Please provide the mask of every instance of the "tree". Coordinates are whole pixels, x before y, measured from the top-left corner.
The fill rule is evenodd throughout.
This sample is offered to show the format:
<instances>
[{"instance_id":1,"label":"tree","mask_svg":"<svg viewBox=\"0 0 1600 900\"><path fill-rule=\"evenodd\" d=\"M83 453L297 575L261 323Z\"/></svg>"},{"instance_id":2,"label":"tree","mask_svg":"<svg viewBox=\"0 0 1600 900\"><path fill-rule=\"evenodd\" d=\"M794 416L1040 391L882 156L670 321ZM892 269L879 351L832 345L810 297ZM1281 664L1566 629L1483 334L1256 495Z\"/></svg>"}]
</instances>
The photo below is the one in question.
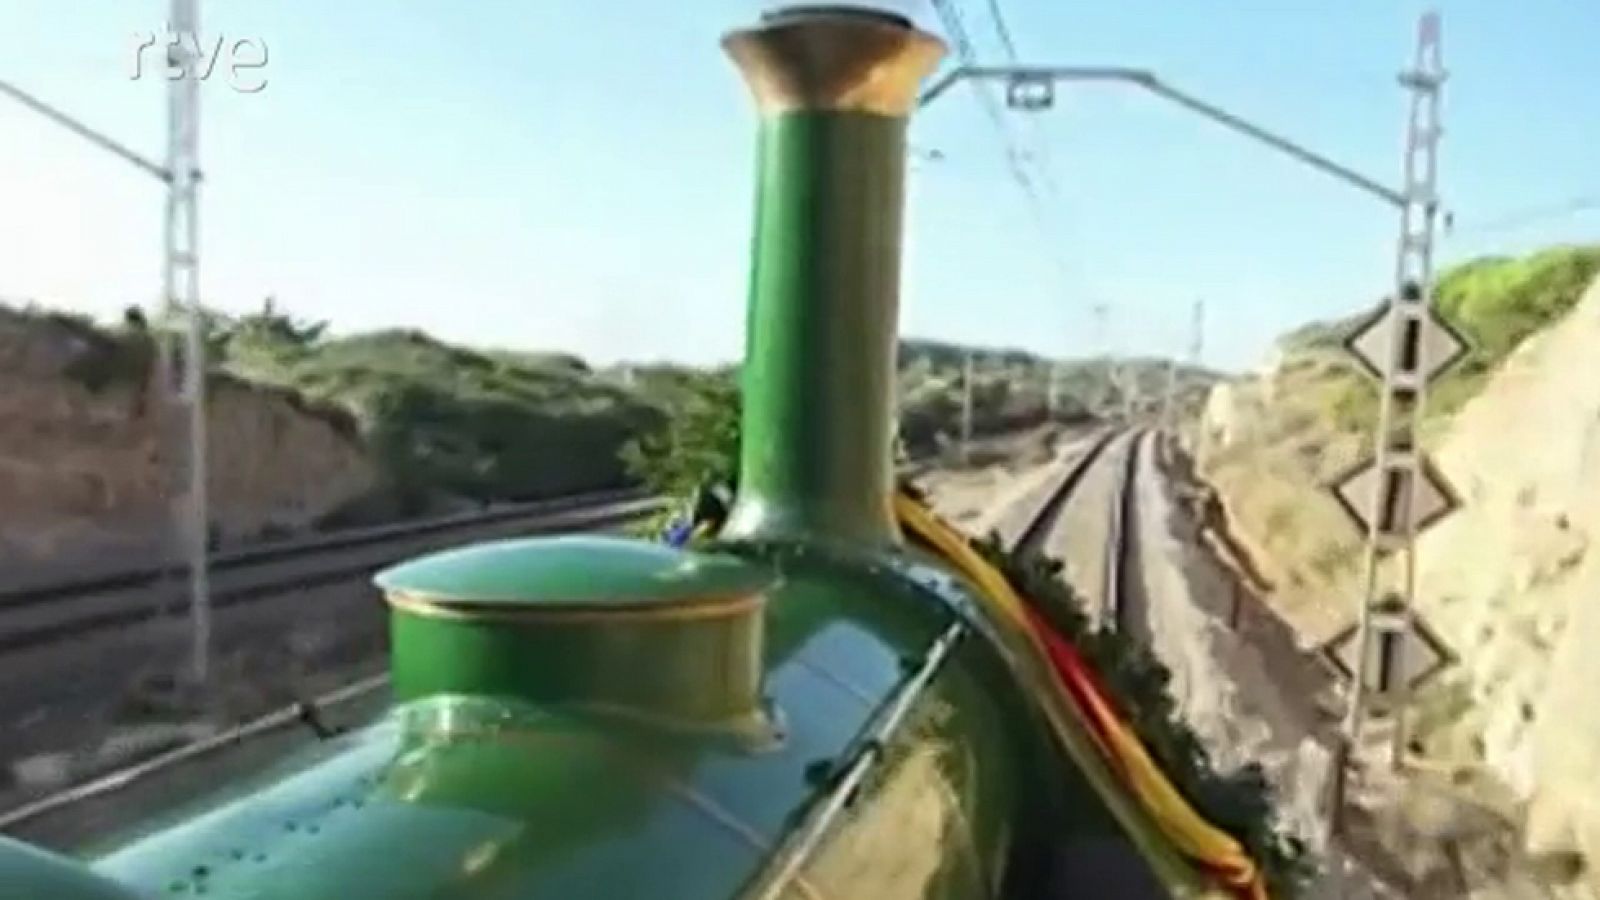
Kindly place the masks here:
<instances>
[{"instance_id":1,"label":"tree","mask_svg":"<svg viewBox=\"0 0 1600 900\"><path fill-rule=\"evenodd\" d=\"M620 453L629 471L655 493L666 496L686 497L709 482L734 486L738 461L740 401L739 391L732 377L725 373L703 377L685 385L661 427L629 442Z\"/></svg>"}]
</instances>

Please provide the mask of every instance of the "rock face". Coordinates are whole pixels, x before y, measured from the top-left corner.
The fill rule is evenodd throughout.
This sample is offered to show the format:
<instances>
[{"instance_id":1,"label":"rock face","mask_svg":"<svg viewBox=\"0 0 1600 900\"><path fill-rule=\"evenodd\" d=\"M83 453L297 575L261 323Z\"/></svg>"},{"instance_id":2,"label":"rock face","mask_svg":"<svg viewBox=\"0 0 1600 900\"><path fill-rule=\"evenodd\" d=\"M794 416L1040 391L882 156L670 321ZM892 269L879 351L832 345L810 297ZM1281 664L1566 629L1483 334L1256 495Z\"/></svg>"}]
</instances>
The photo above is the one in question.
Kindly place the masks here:
<instances>
[{"instance_id":1,"label":"rock face","mask_svg":"<svg viewBox=\"0 0 1600 900\"><path fill-rule=\"evenodd\" d=\"M159 406L150 399L148 340L109 337L84 324L0 308L0 511L0 564L11 568L70 564L83 559L112 565L162 550L170 508L165 481ZM254 536L266 529L295 530L371 488L376 476L351 422L340 414L310 410L291 393L264 389L222 376L210 379L210 480L212 528L223 542Z\"/></svg>"},{"instance_id":2,"label":"rock face","mask_svg":"<svg viewBox=\"0 0 1600 900\"><path fill-rule=\"evenodd\" d=\"M1463 509L1425 535L1419 543L1419 596L1427 613L1461 657L1455 683L1468 700L1461 715L1440 715L1434 738L1479 758L1518 794L1530 800L1529 840L1546 848L1582 850L1593 873L1600 864L1600 687L1600 525L1600 294L1598 283L1563 321L1520 346L1484 390L1456 416L1435 458L1466 500ZM1596 896L1600 896L1600 876L1589 874Z\"/></svg>"},{"instance_id":3,"label":"rock face","mask_svg":"<svg viewBox=\"0 0 1600 900\"><path fill-rule=\"evenodd\" d=\"M1467 792L1517 822L1523 856L1514 866L1541 885L1532 896L1600 898L1600 686L1600 456L1600 288L1597 283L1563 318L1523 342L1454 416L1422 431L1435 461L1460 493L1464 506L1420 537L1416 591L1421 610L1459 659L1442 680L1419 694L1414 733L1429 759L1474 786ZM1339 423L1340 404L1360 399L1323 373L1339 361L1326 350L1304 350L1252 378L1216 388L1191 440L1207 478L1220 492L1275 588L1269 602L1309 647L1351 622L1360 585L1361 538L1321 487L1367 451L1370 439ZM1359 405L1342 411L1359 420L1372 412Z\"/></svg>"}]
</instances>

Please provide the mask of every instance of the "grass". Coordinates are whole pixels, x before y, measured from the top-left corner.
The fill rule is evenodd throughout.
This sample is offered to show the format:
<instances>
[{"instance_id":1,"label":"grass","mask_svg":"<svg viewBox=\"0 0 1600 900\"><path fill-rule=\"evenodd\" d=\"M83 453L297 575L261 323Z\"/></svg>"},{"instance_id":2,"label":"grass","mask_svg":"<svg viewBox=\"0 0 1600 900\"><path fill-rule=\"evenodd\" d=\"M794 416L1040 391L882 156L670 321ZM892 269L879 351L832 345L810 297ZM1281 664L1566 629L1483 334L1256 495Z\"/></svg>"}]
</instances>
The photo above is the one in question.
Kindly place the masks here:
<instances>
[{"instance_id":1,"label":"grass","mask_svg":"<svg viewBox=\"0 0 1600 900\"><path fill-rule=\"evenodd\" d=\"M731 447L737 398L737 370L706 371L673 365L626 366L597 372L573 354L462 348L410 330L391 330L331 339L324 323L301 321L281 311L269 297L258 311L238 317L207 310L202 320L215 378L273 387L298 408L323 416L366 442L385 478L385 492L375 509L402 508L351 514L376 517L415 512L447 496L482 502L535 498L642 482L669 493L682 492L687 477L674 459L693 457L692 469ZM928 453L952 442L961 429L963 364L969 348L926 340L901 344L898 375L902 437L912 453ZM30 308L18 313L30 327L52 327L76 348L65 373L91 390L146 383L155 358L151 329L134 310L120 328L104 328L85 317ZM1024 351L975 349L974 431L981 435L1037 425L1046 419L1050 361ZM1058 367L1057 420L1076 420L1122 403L1106 361L1070 361ZM1133 391L1149 395L1165 387L1165 363L1139 359L1128 364ZM1179 371L1180 402L1197 406L1212 374L1184 368ZM722 464L717 477L732 479L731 468Z\"/></svg>"},{"instance_id":2,"label":"grass","mask_svg":"<svg viewBox=\"0 0 1600 900\"><path fill-rule=\"evenodd\" d=\"M1360 316L1305 326L1280 339L1281 361L1270 383L1242 382L1233 389L1253 402L1234 444L1202 461L1208 476L1219 486L1271 579L1281 585L1276 599L1281 611L1312 632L1339 619L1350 592L1344 588L1360 566L1360 535L1323 488L1343 468L1368 452L1377 417L1379 396L1376 383L1345 356L1339 341ZM1518 258L1493 257L1475 260L1443 272L1437 288L1438 311L1471 342L1470 355L1431 387L1422 441L1436 441L1446 432L1451 417L1480 392L1489 379L1526 340L1570 312L1600 270L1600 246L1562 246Z\"/></svg>"},{"instance_id":3,"label":"grass","mask_svg":"<svg viewBox=\"0 0 1600 900\"><path fill-rule=\"evenodd\" d=\"M1436 290L1436 308L1443 319L1453 325L1469 342L1469 353L1430 387L1427 412L1431 421L1426 432L1437 436L1440 424L1478 394L1497 368L1529 337L1569 312L1600 270L1600 246L1558 246L1520 258L1484 257L1450 268L1441 275ZM1284 356L1283 373L1290 376L1298 369L1317 369L1321 376L1311 379L1311 388L1329 399L1326 409L1334 430L1368 434L1377 417L1379 397L1376 384L1345 357L1340 342L1361 316L1303 326L1279 340Z\"/></svg>"},{"instance_id":4,"label":"grass","mask_svg":"<svg viewBox=\"0 0 1600 900\"><path fill-rule=\"evenodd\" d=\"M103 328L87 316L58 310L49 310L30 304L18 308L0 303L0 324L20 335L23 331L53 335L56 344L72 347L61 374L92 392L99 392L113 387L142 385L149 377L155 356L155 345L148 332L135 327Z\"/></svg>"},{"instance_id":5,"label":"grass","mask_svg":"<svg viewBox=\"0 0 1600 900\"><path fill-rule=\"evenodd\" d=\"M595 375L581 360L565 355L472 350L447 344L416 331L388 330L307 345L266 343L232 348L229 369L251 379L290 386L314 398L343 406L355 415L392 488L413 503L438 491L479 501L528 499L621 486L631 481L618 453L627 440L662 421L662 410L622 386Z\"/></svg>"}]
</instances>

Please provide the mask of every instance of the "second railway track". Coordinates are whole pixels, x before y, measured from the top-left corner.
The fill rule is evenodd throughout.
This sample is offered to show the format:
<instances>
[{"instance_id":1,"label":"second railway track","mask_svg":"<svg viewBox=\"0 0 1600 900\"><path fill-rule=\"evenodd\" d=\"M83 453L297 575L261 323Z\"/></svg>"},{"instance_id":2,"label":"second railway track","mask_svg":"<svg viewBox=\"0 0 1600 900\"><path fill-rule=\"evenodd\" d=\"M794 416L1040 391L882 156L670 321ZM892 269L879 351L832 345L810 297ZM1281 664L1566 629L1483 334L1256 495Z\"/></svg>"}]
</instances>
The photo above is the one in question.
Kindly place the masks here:
<instances>
[{"instance_id":1,"label":"second railway track","mask_svg":"<svg viewBox=\"0 0 1600 900\"><path fill-rule=\"evenodd\" d=\"M486 511L335 533L318 538L278 543L220 554L212 562L212 605L224 611L283 592L363 578L375 569L413 555L468 540L616 527L663 508L664 501L634 492L609 492L521 504ZM22 651L183 613L187 601L168 567L145 566L0 592L0 654Z\"/></svg>"},{"instance_id":2,"label":"second railway track","mask_svg":"<svg viewBox=\"0 0 1600 900\"><path fill-rule=\"evenodd\" d=\"M1094 437L1086 448L1063 467L1061 475L1035 511L1029 511L1028 523L1015 542L1020 549L1051 555L1065 549L1077 550L1072 559L1079 564L1078 579L1071 579L1099 621L1110 627L1123 627L1128 613L1128 601L1138 560L1133 521L1138 463L1149 433L1140 427L1106 431ZM1108 497L1086 509L1087 521L1095 522L1104 539L1074 533L1063 546L1060 531L1078 526L1080 521L1065 522L1069 504L1090 502L1091 498L1080 497L1091 472L1102 466L1113 466Z\"/></svg>"},{"instance_id":3,"label":"second railway track","mask_svg":"<svg viewBox=\"0 0 1600 900\"><path fill-rule=\"evenodd\" d=\"M490 507L483 510L341 531L220 552L210 557L212 607L224 612L295 590L358 580L389 564L444 547L476 540L614 528L664 509L669 501L630 488ZM0 589L0 655L12 654L184 614L188 603L182 568L167 564L146 564ZM915 478L933 462L924 456L902 465L901 474Z\"/></svg>"},{"instance_id":4,"label":"second railway track","mask_svg":"<svg viewBox=\"0 0 1600 900\"><path fill-rule=\"evenodd\" d=\"M173 794L201 793L211 782L205 771L239 773L241 768L285 752L297 742L325 738L320 729L304 727L308 721L350 728L361 722L361 709L377 709L388 682L385 674L352 676L348 683L260 715L233 728L115 769L91 774L88 780L55 793L27 795L0 800L0 830L54 846L69 848L86 837L88 831L106 829L109 824L136 820L144 804L169 803ZM1019 532L1004 539L1007 546L1037 545L1054 524L1061 508L1097 461L1130 432L1115 429L1089 437L1084 450L1066 462L1037 501L1025 503ZM246 745L257 741L282 743L279 752Z\"/></svg>"}]
</instances>

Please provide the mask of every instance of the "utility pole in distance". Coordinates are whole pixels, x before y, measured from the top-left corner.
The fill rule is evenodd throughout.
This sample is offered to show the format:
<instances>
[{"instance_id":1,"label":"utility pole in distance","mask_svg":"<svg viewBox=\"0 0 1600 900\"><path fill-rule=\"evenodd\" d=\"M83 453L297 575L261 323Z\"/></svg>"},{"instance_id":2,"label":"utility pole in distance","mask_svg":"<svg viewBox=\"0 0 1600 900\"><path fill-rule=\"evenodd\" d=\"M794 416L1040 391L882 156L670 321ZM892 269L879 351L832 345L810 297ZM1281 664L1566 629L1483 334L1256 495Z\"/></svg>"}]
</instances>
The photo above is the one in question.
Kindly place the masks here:
<instances>
[{"instance_id":1,"label":"utility pole in distance","mask_svg":"<svg viewBox=\"0 0 1600 900\"><path fill-rule=\"evenodd\" d=\"M1414 63L1399 79L1411 95L1403 170L1404 174L1394 293L1346 335L1344 346L1379 383L1379 407L1371 455L1333 480L1327 487L1365 536L1364 575L1358 622L1324 645L1323 651L1350 683L1342 739L1335 762L1329 807L1329 833L1339 833L1348 787L1368 724L1386 718L1392 729L1390 768L1399 771L1406 763L1406 710L1413 692L1437 674L1449 661L1449 650L1416 611L1416 535L1456 509L1460 499L1417 442L1428 386L1467 352L1466 342L1438 316L1433 306L1433 251L1438 208L1437 163L1443 70L1438 13L1428 11L1419 22Z\"/></svg>"},{"instance_id":2,"label":"utility pole in distance","mask_svg":"<svg viewBox=\"0 0 1600 900\"><path fill-rule=\"evenodd\" d=\"M1047 420L1053 422L1056 417L1059 400L1061 362L1057 359L1051 359L1047 361L1046 384L1046 398Z\"/></svg>"},{"instance_id":3,"label":"utility pole in distance","mask_svg":"<svg viewBox=\"0 0 1600 900\"><path fill-rule=\"evenodd\" d=\"M198 189L201 179L198 157L199 90L194 38L199 26L198 0L172 0L169 31L191 40L179 40L168 48L167 157L162 165L14 85L0 80L0 93L164 183L166 187L163 252L162 313L153 330L158 352L156 382L165 450L174 463L169 469L168 490L184 494L173 506L174 522L188 562L192 629L191 678L202 684L208 679L211 622L208 576L209 531L208 524L204 327L199 302ZM170 323L183 320L184 334L181 339ZM176 412L187 410L186 420Z\"/></svg>"},{"instance_id":4,"label":"utility pole in distance","mask_svg":"<svg viewBox=\"0 0 1600 900\"><path fill-rule=\"evenodd\" d=\"M1175 416L1176 405L1178 360L1175 355L1168 361L1162 405L1161 424L1165 443L1170 444L1177 440ZM1203 341L1202 332L1203 328L1204 300L1196 300L1193 306L1189 347L1186 361L1188 365L1194 368L1198 368Z\"/></svg>"},{"instance_id":5,"label":"utility pole in distance","mask_svg":"<svg viewBox=\"0 0 1600 900\"><path fill-rule=\"evenodd\" d=\"M1197 299L1194 303L1193 307L1191 327L1191 338L1188 355L1188 364L1197 374L1203 365L1205 317L1205 299ZM1172 440L1177 441L1177 437L1175 433Z\"/></svg>"},{"instance_id":6,"label":"utility pole in distance","mask_svg":"<svg viewBox=\"0 0 1600 900\"><path fill-rule=\"evenodd\" d=\"M166 318L188 315L179 353L177 336L162 328L158 335L164 395L174 402L163 405L163 412L176 427L168 445L174 449L169 489L174 491L176 530L182 540L188 564L192 641L190 671L195 684L204 684L209 680L211 632L208 561L210 529L209 525L206 396L207 353L199 288L199 80L193 48L199 42L180 39L167 51L184 74L169 81L167 169L169 190L166 203L163 284ZM172 0L171 25L177 35L191 38L199 33L198 0Z\"/></svg>"},{"instance_id":7,"label":"utility pole in distance","mask_svg":"<svg viewBox=\"0 0 1600 900\"><path fill-rule=\"evenodd\" d=\"M962 396L960 450L960 457L963 464L970 462L970 445L973 429L974 356L974 352L969 348L964 351L962 382Z\"/></svg>"},{"instance_id":8,"label":"utility pole in distance","mask_svg":"<svg viewBox=\"0 0 1600 900\"><path fill-rule=\"evenodd\" d=\"M1109 307L1103 302L1098 302L1091 308L1094 319L1095 345L1102 364L1101 380L1090 400L1093 412L1096 416L1109 414L1111 393L1115 380L1115 373L1109 347L1108 325Z\"/></svg>"}]
</instances>

